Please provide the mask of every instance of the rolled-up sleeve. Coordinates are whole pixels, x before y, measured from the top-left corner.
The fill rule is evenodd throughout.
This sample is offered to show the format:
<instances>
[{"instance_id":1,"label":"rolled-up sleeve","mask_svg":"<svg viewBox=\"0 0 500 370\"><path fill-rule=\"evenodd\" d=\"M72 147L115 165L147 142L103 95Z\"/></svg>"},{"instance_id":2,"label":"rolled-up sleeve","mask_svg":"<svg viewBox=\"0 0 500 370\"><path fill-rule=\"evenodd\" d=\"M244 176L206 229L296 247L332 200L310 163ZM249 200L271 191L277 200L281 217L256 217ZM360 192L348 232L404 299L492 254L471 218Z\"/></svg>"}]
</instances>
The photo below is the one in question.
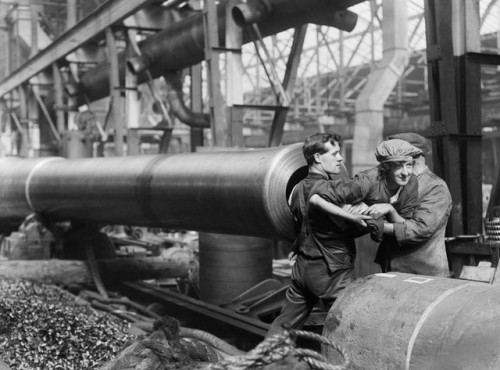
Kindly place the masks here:
<instances>
[{"instance_id":1,"label":"rolled-up sleeve","mask_svg":"<svg viewBox=\"0 0 500 370\"><path fill-rule=\"evenodd\" d=\"M394 224L394 231L397 242L401 247L408 246L420 243L426 240L447 222L451 209L452 202L450 193L445 184L440 182L435 182L427 184L423 194L412 218L407 219L403 222Z\"/></svg>"}]
</instances>

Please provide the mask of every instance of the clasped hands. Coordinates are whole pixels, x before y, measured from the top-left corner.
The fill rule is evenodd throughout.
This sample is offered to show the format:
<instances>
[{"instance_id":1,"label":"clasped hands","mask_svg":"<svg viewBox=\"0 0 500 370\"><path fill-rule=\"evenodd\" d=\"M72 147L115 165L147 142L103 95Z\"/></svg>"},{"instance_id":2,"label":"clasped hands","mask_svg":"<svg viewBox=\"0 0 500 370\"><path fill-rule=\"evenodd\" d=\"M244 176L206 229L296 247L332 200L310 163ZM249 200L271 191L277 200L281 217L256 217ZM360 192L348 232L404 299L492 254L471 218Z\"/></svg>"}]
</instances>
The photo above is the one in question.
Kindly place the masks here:
<instances>
[{"instance_id":1,"label":"clasped hands","mask_svg":"<svg viewBox=\"0 0 500 370\"><path fill-rule=\"evenodd\" d=\"M363 202L356 204L352 205L350 204L346 204L341 207L342 209L350 214L350 220L355 223L363 227L368 227L365 220L371 220L374 218L379 218L384 215L390 222L396 212L394 208L391 204L385 203L380 203L369 206Z\"/></svg>"}]
</instances>

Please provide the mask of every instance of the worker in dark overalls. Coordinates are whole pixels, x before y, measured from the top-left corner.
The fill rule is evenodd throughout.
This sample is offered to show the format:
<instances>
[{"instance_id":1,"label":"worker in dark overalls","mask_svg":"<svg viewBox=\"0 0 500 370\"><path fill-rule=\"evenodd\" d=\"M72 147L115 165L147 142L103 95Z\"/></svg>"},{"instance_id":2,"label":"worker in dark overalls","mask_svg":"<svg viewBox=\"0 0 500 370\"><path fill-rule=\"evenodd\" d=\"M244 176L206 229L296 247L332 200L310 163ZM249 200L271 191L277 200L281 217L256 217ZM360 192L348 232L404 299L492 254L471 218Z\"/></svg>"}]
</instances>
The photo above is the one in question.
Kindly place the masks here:
<instances>
[{"instance_id":1,"label":"worker in dark overalls","mask_svg":"<svg viewBox=\"0 0 500 370\"><path fill-rule=\"evenodd\" d=\"M303 153L309 167L309 174L293 190L290 199L290 207L295 218L298 237L294 243L293 248L296 258L292 271L292 284L286 294L286 300L280 314L273 323L269 332L268 336L276 333L281 330L282 324L289 323L292 328L300 328L304 323L319 299L325 300L328 305L344 287L353 280L353 269L356 252L354 235L350 232L356 230L342 218L329 217L323 212L317 208L309 208L308 203L309 195L314 193L321 181L328 180L342 172L343 158L340 153L340 136L333 134L319 133L309 136L305 141L303 147ZM353 217L352 222L365 226L364 222L369 216L360 215Z\"/></svg>"}]
</instances>

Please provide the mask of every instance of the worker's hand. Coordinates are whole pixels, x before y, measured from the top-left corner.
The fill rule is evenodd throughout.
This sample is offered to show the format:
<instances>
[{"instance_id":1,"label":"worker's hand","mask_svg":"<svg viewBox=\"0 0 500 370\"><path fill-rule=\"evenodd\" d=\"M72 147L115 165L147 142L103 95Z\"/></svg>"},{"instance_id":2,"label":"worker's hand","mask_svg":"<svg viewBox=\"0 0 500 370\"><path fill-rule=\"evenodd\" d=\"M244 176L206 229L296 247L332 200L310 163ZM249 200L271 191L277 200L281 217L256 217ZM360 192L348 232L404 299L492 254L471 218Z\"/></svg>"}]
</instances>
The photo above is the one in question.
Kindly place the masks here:
<instances>
[{"instance_id":1,"label":"worker's hand","mask_svg":"<svg viewBox=\"0 0 500 370\"><path fill-rule=\"evenodd\" d=\"M363 202L358 203L353 205L349 204L344 204L342 207L342 209L350 213L359 214L363 214L369 207Z\"/></svg>"},{"instance_id":2,"label":"worker's hand","mask_svg":"<svg viewBox=\"0 0 500 370\"><path fill-rule=\"evenodd\" d=\"M358 214L351 214L350 221L363 228L368 228L368 226L365 221L365 220L369 220L373 218L372 217L368 215Z\"/></svg>"},{"instance_id":3,"label":"worker's hand","mask_svg":"<svg viewBox=\"0 0 500 370\"><path fill-rule=\"evenodd\" d=\"M374 204L366 209L363 213L363 214L368 215L376 215L374 214L384 215L388 216L396 212L392 205L387 203L380 203L378 204Z\"/></svg>"}]
</instances>

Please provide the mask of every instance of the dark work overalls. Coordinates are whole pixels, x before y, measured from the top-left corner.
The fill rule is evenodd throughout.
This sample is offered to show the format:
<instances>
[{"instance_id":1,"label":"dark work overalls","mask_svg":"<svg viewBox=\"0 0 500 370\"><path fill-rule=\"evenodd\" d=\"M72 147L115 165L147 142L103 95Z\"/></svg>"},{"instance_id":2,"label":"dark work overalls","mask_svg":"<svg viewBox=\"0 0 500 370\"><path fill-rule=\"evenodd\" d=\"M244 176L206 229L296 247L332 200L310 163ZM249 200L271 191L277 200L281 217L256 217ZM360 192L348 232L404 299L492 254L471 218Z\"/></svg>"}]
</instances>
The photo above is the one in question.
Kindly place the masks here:
<instances>
[{"instance_id":1,"label":"dark work overalls","mask_svg":"<svg viewBox=\"0 0 500 370\"><path fill-rule=\"evenodd\" d=\"M291 329L298 329L302 327L314 307L321 298L325 307L329 308L341 290L345 288L353 279L354 262L356 250L353 235L344 220L331 218L326 214L318 209L314 208L309 209L309 198L314 193L318 193L321 197L321 188L326 186L326 179L320 174L310 172L307 177L297 185L293 193L290 206L296 220L299 230L299 235L294 244L296 254L296 260L292 269L291 284L286 293L286 298L280 314L274 321L268 334L270 336L280 331L284 323L288 323Z\"/></svg>"}]
</instances>

